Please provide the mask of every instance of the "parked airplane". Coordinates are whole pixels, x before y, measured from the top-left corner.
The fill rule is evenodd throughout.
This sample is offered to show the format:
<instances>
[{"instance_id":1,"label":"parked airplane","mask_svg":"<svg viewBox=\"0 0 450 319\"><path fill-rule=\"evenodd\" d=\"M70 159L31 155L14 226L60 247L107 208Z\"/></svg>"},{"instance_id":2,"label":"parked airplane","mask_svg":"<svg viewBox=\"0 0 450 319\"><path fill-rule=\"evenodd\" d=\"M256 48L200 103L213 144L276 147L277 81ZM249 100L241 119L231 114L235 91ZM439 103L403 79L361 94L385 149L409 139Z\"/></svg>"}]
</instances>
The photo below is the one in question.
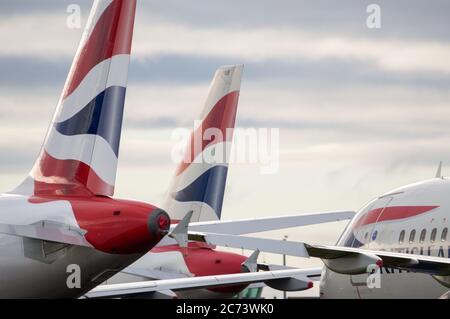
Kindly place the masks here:
<instances>
[{"instance_id":1,"label":"parked airplane","mask_svg":"<svg viewBox=\"0 0 450 319\"><path fill-rule=\"evenodd\" d=\"M30 174L21 185L9 193L0 195L0 298L58 298L77 297L99 284L117 271L129 265L157 244L170 228L170 218L163 210L147 203L109 198L114 191L118 155L136 2L128 1L96 1L64 88L54 117L39 156ZM80 270L79 282L68 283L69 274L76 275Z\"/></svg>"},{"instance_id":2,"label":"parked airplane","mask_svg":"<svg viewBox=\"0 0 450 319\"><path fill-rule=\"evenodd\" d=\"M314 257L321 258L325 265L321 276L320 293L321 298L448 298L450 285L450 242L448 236L450 202L447 195L450 191L450 180L440 176L440 167L436 178L398 188L384 194L370 202L357 213L343 233L336 246L320 245L222 234L190 231L189 238L212 245L219 245L252 249L301 257Z\"/></svg>"},{"instance_id":3,"label":"parked airplane","mask_svg":"<svg viewBox=\"0 0 450 319\"><path fill-rule=\"evenodd\" d=\"M54 116L38 158L28 177L15 190L0 196L0 298L62 298L79 297L135 261L156 245L169 232L170 218L166 212L152 205L142 202L113 199L121 130L136 4L136 0L96 0ZM162 283L166 287L209 287L226 284L244 285L254 282L282 282L285 287L285 281L296 283L297 290L308 286L309 282L304 271L290 270L253 274L220 275L213 278L191 278L189 282ZM330 217L323 214L241 221L193 223L193 228L213 230L218 228L227 232L262 231L290 225L321 221L352 216L352 212L338 212ZM186 189L178 189L173 199L180 202L198 199ZM182 228L176 227L173 233L176 238L183 237ZM206 204L219 203L219 198L203 198ZM231 102L238 97L232 92L226 100ZM179 183L186 183L191 173L187 173ZM201 216L207 211L203 208L195 211ZM178 225L186 225L188 221L185 217ZM101 289L111 289L106 286Z\"/></svg>"},{"instance_id":4,"label":"parked airplane","mask_svg":"<svg viewBox=\"0 0 450 319\"><path fill-rule=\"evenodd\" d=\"M171 218L176 223L185 218L188 211L190 221L199 222L220 220L228 170L229 158L225 155L230 154L238 102L243 65L223 66L215 72L201 116L200 124L190 136L183 159L177 169L163 206ZM169 279L231 274L251 271L252 263L256 266L256 260L248 260L246 256L218 250L213 246L192 241L183 248L174 240L166 237L150 252L115 276L107 280L106 284L128 283L158 279ZM154 293L145 296L153 298L169 297L188 298L219 298L232 297L244 289L246 285L231 286L205 289L181 290L176 292ZM346 213L337 212L321 215L329 220L344 219ZM291 218L289 226L304 225L306 216ZM313 269L308 274L309 278L320 277L321 269ZM246 231L251 233L255 226L247 223ZM280 228L277 220L270 227ZM312 219L308 223L315 223Z\"/></svg>"},{"instance_id":5,"label":"parked airplane","mask_svg":"<svg viewBox=\"0 0 450 319\"><path fill-rule=\"evenodd\" d=\"M312 247L308 249L309 255L323 257L325 253L330 258L340 255L342 259L354 260L354 266L349 265L347 271L342 271L340 261L336 259L337 264L333 264L333 259L324 259L327 266L323 273L320 292L322 298L438 298L446 294L450 287L450 242L448 236L450 202L447 195L450 191L450 180L442 177L438 171L438 176L432 179L399 188L386 193L370 202L358 212L337 243L338 248L326 247ZM364 254L369 254L374 262L380 265L378 284L367 285L367 274L358 274L356 259L361 259ZM352 251L344 254L341 247L351 247Z\"/></svg>"}]
</instances>

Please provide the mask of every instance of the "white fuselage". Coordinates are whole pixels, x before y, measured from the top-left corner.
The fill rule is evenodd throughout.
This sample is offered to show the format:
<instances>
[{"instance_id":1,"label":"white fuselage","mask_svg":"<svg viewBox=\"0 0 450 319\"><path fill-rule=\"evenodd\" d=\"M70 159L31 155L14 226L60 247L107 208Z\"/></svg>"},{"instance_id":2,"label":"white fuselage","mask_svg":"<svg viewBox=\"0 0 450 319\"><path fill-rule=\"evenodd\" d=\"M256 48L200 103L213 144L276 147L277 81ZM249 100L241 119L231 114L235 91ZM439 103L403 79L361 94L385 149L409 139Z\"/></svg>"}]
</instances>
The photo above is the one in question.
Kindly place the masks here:
<instances>
[{"instance_id":1,"label":"white fuselage","mask_svg":"<svg viewBox=\"0 0 450 319\"><path fill-rule=\"evenodd\" d=\"M449 258L450 246L448 231L450 215L450 180L437 178L406 186L387 193L372 201L360 210L349 224L336 245L364 249L389 251L403 253L426 255ZM343 275L324 268L321 279L320 290L321 298L438 298L449 290L430 275L415 273L383 267L380 271L380 280L377 288L369 288L367 284L368 275Z\"/></svg>"},{"instance_id":2,"label":"white fuselage","mask_svg":"<svg viewBox=\"0 0 450 319\"><path fill-rule=\"evenodd\" d=\"M133 213L142 210L143 220L136 219L136 225L142 228L147 228L148 222L146 212L152 212L153 207L142 203L126 202L103 197L98 198L72 197L42 197L7 194L2 194L0 198L0 285L0 298L74 298L79 297L138 259L143 253L137 251L116 251L105 249L109 243L123 249L129 247L133 249L141 239L144 249L150 249L160 240L156 237L153 243L139 233L135 236L137 227L125 231L127 225L121 220L129 215L127 209ZM42 222L59 224L76 229L82 228L80 223L92 226L90 237L92 245L74 245L39 239L41 234L36 230L35 236L22 236L8 231L8 227L40 225ZM114 216L112 212L121 208L121 216ZM79 207L78 219L73 207ZM118 243L125 243L123 247L115 245Z\"/></svg>"},{"instance_id":3,"label":"white fuselage","mask_svg":"<svg viewBox=\"0 0 450 319\"><path fill-rule=\"evenodd\" d=\"M51 243L40 240L8 235L0 234L0 298L69 298L79 296L83 290L93 287L99 283L92 280L95 276L99 276L105 269L109 269L114 263L114 259L121 260L117 256L100 252L93 248ZM38 204L30 203L28 196L4 194L0 196L0 224L13 225L31 225L43 220L61 223L75 227L78 225L69 202L62 200ZM67 281L69 275L67 266L77 264L83 271L81 275L81 286L85 289L68 288ZM122 268L128 263L120 261ZM134 255L134 259L139 257Z\"/></svg>"}]
</instances>

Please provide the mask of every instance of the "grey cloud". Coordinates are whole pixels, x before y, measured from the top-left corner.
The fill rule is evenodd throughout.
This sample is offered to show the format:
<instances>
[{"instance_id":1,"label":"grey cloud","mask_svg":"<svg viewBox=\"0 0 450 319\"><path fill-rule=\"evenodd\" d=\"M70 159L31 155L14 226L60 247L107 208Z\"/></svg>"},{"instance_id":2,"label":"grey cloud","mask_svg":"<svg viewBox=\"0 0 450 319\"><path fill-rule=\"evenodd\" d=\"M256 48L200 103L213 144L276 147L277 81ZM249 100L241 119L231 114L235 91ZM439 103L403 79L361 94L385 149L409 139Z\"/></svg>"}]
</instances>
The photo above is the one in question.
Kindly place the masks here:
<instances>
[{"instance_id":1,"label":"grey cloud","mask_svg":"<svg viewBox=\"0 0 450 319\"><path fill-rule=\"evenodd\" d=\"M421 71L413 72L397 72L378 69L369 63L353 60L329 58L318 61L312 61L300 60L296 61L270 60L258 62L242 60L236 60L228 57L220 58L209 58L181 55L166 55L153 58L143 59L132 59L129 77L131 83L149 83L149 85L178 85L200 83L206 83L210 81L214 72L219 66L227 64L245 63L244 83L248 81L263 81L268 80L281 85L287 84L292 86L307 87L315 86L324 88L340 86L369 85L381 87L390 85L410 87L431 87L444 89L450 87L450 76L438 73ZM56 85L61 88L70 67L70 60L62 60L53 61L20 57L0 57L0 85L5 86L25 87L25 85L40 86Z\"/></svg>"},{"instance_id":2,"label":"grey cloud","mask_svg":"<svg viewBox=\"0 0 450 319\"><path fill-rule=\"evenodd\" d=\"M300 60L296 61L270 60L259 62L232 59L227 57L221 58L207 58L179 55L163 56L132 63L129 80L146 82L150 81L172 83L188 83L206 81L210 80L215 69L221 65L228 64L245 63L244 81L269 80L280 83L287 82L304 86L318 85L326 87L343 85L350 86L356 84L367 84L379 86L397 85L404 86L440 87L445 88L450 86L450 76L432 72L410 72L406 73L381 70L369 63L347 59L328 58L318 61Z\"/></svg>"},{"instance_id":3,"label":"grey cloud","mask_svg":"<svg viewBox=\"0 0 450 319\"><path fill-rule=\"evenodd\" d=\"M401 143L402 140L415 140L425 138L441 138L446 137L450 140L450 132L448 132L448 124L444 121L437 123L431 123L427 122L426 124L390 122L382 123L376 121L372 123L362 122L357 124L354 120L347 122L337 122L322 120L278 120L268 119L256 120L243 117L237 118L237 126L243 128L278 128L282 130L281 134L287 131L296 131L303 135L306 140L312 143L319 141L337 142L344 141L372 141L389 140Z\"/></svg>"},{"instance_id":4,"label":"grey cloud","mask_svg":"<svg viewBox=\"0 0 450 319\"><path fill-rule=\"evenodd\" d=\"M32 167L37 155L37 151L39 148L39 144L37 147L25 148L20 149L16 147L4 145L1 147L0 162L0 173L6 174L12 172L10 171L17 172L23 171L24 177Z\"/></svg>"},{"instance_id":5,"label":"grey cloud","mask_svg":"<svg viewBox=\"0 0 450 319\"><path fill-rule=\"evenodd\" d=\"M379 0L374 2L381 6L382 12L382 28L378 30L369 30L365 23L367 15L366 10L367 6L375 1L363 0L346 0L342 1L324 0L311 1L305 0L248 0L244 1L238 0L220 1L198 0L194 3L183 0L146 0L138 2L138 23L147 19L167 21L174 21L181 24L210 27L232 26L243 27L293 26L304 30L313 31L319 34L356 34L368 37L374 37L435 39L448 42L450 38L450 28L448 28L448 12L450 12L450 2L445 0L433 0L429 1L415 0ZM5 16L25 14L40 12L60 12L64 15L68 4L80 4L84 17L88 14L92 1L88 0L42 0L38 1L22 0L5 0L0 2L0 16Z\"/></svg>"},{"instance_id":6,"label":"grey cloud","mask_svg":"<svg viewBox=\"0 0 450 319\"><path fill-rule=\"evenodd\" d=\"M134 119L125 117L124 124L125 127L131 127L134 129L139 129L143 130L150 129L156 129L169 128L169 129L186 126L186 123L182 121L178 118L168 117L164 117L139 118L141 119L132 118Z\"/></svg>"},{"instance_id":7,"label":"grey cloud","mask_svg":"<svg viewBox=\"0 0 450 319\"><path fill-rule=\"evenodd\" d=\"M0 57L0 84L3 86L9 86L24 87L28 85L39 86L58 85L58 82L62 88L62 86L70 68L70 61L52 61L37 59L9 56L11 57Z\"/></svg>"},{"instance_id":8,"label":"grey cloud","mask_svg":"<svg viewBox=\"0 0 450 319\"><path fill-rule=\"evenodd\" d=\"M450 9L450 2L443 0L422 1L399 0L395 1L383 0L373 1L349 0L341 1L323 0L313 1L283 0L279 1L269 0L248 0L244 1L234 0L224 2L203 0L196 1L194 6L191 2L180 0L168 0L163 2L157 1L148 1L140 4L141 14L154 19L174 20L184 24L208 26L239 26L243 27L258 26L295 26L302 29L322 33L358 34L369 37L424 38L433 38L448 41L450 34L448 26L448 13ZM369 30L365 24L367 15L366 8L370 3L376 3L380 5L382 10L382 28L378 30Z\"/></svg>"},{"instance_id":9,"label":"grey cloud","mask_svg":"<svg viewBox=\"0 0 450 319\"><path fill-rule=\"evenodd\" d=\"M37 1L23 0L5 0L0 2L0 16L4 15L6 16L24 14L40 12L58 12L65 13L67 8L71 4L78 4L84 10L89 10L90 7L93 1L91 0L41 0Z\"/></svg>"}]
</instances>

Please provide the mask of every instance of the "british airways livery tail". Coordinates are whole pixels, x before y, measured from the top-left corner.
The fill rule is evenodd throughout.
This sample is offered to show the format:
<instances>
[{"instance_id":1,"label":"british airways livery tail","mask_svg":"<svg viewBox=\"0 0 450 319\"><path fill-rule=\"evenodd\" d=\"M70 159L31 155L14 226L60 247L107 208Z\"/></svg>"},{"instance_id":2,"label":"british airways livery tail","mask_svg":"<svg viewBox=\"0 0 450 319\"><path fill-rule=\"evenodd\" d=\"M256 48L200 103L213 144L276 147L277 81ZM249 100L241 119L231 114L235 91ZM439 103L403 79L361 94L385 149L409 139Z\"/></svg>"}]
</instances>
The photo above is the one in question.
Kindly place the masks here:
<instances>
[{"instance_id":1,"label":"british airways livery tail","mask_svg":"<svg viewBox=\"0 0 450 319\"><path fill-rule=\"evenodd\" d=\"M113 195L115 182L129 63L136 5L136 0L101 0L95 2L84 33L69 74L54 117L38 159L28 178L15 192L39 195L76 194L88 194L109 196Z\"/></svg>"},{"instance_id":2,"label":"british airways livery tail","mask_svg":"<svg viewBox=\"0 0 450 319\"><path fill-rule=\"evenodd\" d=\"M111 198L114 189L127 79L128 68L136 5L136 0L95 0L85 31L39 156L30 174L20 186L10 193L0 195L0 298L78 298L114 274L110 269L120 270L128 266L154 247L168 232L171 220L164 211L146 202ZM79 284L74 287L67 283L68 269L75 265L83 276L77 276Z\"/></svg>"},{"instance_id":3,"label":"british airways livery tail","mask_svg":"<svg viewBox=\"0 0 450 319\"><path fill-rule=\"evenodd\" d=\"M184 159L179 165L163 206L173 220L180 220L190 211L194 212L192 221L204 221L220 219L228 169L229 155L231 148L239 96L243 65L234 65L219 68L214 75L201 117L201 123L193 132L188 143ZM221 154L218 160L210 160L215 154Z\"/></svg>"}]
</instances>

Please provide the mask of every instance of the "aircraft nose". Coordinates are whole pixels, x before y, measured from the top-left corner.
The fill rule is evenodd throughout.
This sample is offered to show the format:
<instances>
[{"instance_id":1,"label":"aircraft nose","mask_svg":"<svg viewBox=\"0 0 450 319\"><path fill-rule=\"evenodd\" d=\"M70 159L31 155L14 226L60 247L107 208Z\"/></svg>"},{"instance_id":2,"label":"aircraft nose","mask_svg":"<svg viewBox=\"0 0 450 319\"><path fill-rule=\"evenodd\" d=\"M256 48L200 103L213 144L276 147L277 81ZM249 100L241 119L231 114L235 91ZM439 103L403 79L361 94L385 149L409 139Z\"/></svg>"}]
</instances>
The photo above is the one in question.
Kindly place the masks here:
<instances>
[{"instance_id":1,"label":"aircraft nose","mask_svg":"<svg viewBox=\"0 0 450 319\"><path fill-rule=\"evenodd\" d=\"M152 237L156 238L158 240L162 239L164 236L168 234L170 227L170 218L168 214L163 210L159 208L157 208L149 215L147 225L149 231Z\"/></svg>"}]
</instances>

